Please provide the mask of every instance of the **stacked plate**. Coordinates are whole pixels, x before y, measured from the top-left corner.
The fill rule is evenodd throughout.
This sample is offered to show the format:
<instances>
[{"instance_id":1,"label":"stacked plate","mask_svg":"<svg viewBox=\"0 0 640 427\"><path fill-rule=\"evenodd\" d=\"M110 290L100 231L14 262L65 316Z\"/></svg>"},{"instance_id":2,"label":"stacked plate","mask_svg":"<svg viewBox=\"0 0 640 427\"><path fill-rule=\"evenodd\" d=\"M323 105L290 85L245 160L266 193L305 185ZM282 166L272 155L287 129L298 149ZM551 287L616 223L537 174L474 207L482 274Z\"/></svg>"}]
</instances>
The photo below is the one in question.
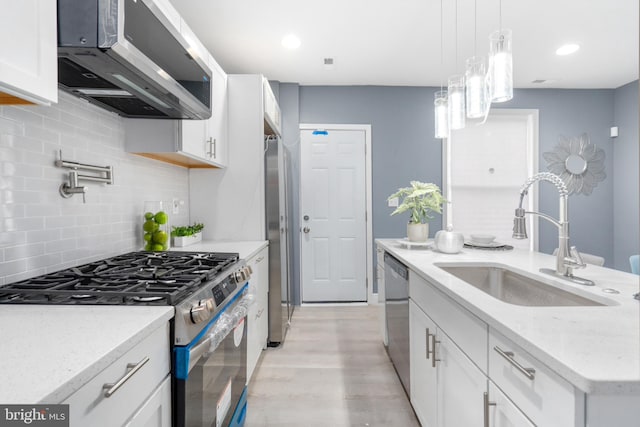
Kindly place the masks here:
<instances>
[{"instance_id":1,"label":"stacked plate","mask_svg":"<svg viewBox=\"0 0 640 427\"><path fill-rule=\"evenodd\" d=\"M495 236L491 235L481 234L470 234L470 241L465 241L465 247L470 248L482 249L497 250L506 250L513 249L513 247L505 244L501 243L495 241Z\"/></svg>"}]
</instances>

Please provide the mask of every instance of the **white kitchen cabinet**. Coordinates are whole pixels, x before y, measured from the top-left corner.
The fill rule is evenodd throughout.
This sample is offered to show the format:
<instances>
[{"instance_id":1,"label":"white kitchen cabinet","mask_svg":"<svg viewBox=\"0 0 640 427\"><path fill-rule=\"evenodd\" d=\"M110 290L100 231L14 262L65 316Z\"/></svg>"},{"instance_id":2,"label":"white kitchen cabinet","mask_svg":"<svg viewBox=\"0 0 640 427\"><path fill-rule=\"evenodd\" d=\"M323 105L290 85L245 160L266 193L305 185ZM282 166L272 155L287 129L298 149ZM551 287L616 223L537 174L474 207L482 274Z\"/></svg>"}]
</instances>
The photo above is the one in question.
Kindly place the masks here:
<instances>
[{"instance_id":1,"label":"white kitchen cabinet","mask_svg":"<svg viewBox=\"0 0 640 427\"><path fill-rule=\"evenodd\" d=\"M487 378L455 344L414 302L410 300L410 324L411 346L410 352L411 386L411 402L421 423L425 427L440 426L444 427L473 426L483 427L483 396L487 389Z\"/></svg>"},{"instance_id":2,"label":"white kitchen cabinet","mask_svg":"<svg viewBox=\"0 0 640 427\"><path fill-rule=\"evenodd\" d=\"M266 239L265 192L265 136L274 135L273 130L266 126L264 106L264 77L260 75L236 75L232 74L227 77L229 114L228 140L233 142L227 146L227 168L218 170L208 170L190 169L190 220L207 224L202 237L213 240L262 240ZM278 155L283 156L283 150L280 146ZM281 144L278 140L269 144ZM280 197L284 195L281 188Z\"/></svg>"},{"instance_id":3,"label":"white kitchen cabinet","mask_svg":"<svg viewBox=\"0 0 640 427\"><path fill-rule=\"evenodd\" d=\"M571 427L584 426L585 395L516 345L452 300L415 272L410 271L411 331L410 353L411 357L411 402L423 426L451 427L458 426L482 426L484 418L484 395L490 382L488 400L499 406L489 406L489 421L491 426L527 426L530 421L538 425L554 425Z\"/></svg>"},{"instance_id":4,"label":"white kitchen cabinet","mask_svg":"<svg viewBox=\"0 0 640 427\"><path fill-rule=\"evenodd\" d=\"M270 127L273 133L280 135L281 133L281 112L270 85L267 79L263 77L263 99L264 119L268 127Z\"/></svg>"},{"instance_id":5,"label":"white kitchen cabinet","mask_svg":"<svg viewBox=\"0 0 640 427\"><path fill-rule=\"evenodd\" d=\"M159 425L166 426L170 425L170 415L167 419L166 410L171 406L170 393L161 387L169 378L170 364L169 324L166 323L94 377L61 403L69 404L70 426L92 426L96 427L122 425L129 421L138 426L138 417L152 421L157 418L168 423ZM113 386L126 376L127 378L118 389ZM110 387L113 392L108 398L106 393ZM151 415L151 411L161 411L158 415Z\"/></svg>"},{"instance_id":6,"label":"white kitchen cabinet","mask_svg":"<svg viewBox=\"0 0 640 427\"><path fill-rule=\"evenodd\" d=\"M414 302L410 300L410 400L418 419L423 427L437 427L437 370L433 368L430 350L431 342L431 334L435 334L437 328L435 324ZM426 351L429 346L429 352Z\"/></svg>"},{"instance_id":7,"label":"white kitchen cabinet","mask_svg":"<svg viewBox=\"0 0 640 427\"><path fill-rule=\"evenodd\" d=\"M43 105L49 105L58 101L57 75L57 43L56 0L23 0L11 2L5 2L0 15L0 81L0 104L18 104L35 103Z\"/></svg>"},{"instance_id":8,"label":"white kitchen cabinet","mask_svg":"<svg viewBox=\"0 0 640 427\"><path fill-rule=\"evenodd\" d=\"M217 63L214 58L205 51L209 65L212 70L212 116L206 120L173 120L141 119L124 119L125 127L125 143L126 151L150 158L190 168L223 168L227 165L228 117L227 75Z\"/></svg>"},{"instance_id":9,"label":"white kitchen cabinet","mask_svg":"<svg viewBox=\"0 0 640 427\"><path fill-rule=\"evenodd\" d=\"M489 381L489 389L487 407L488 415L491 427L536 427L495 385L492 381Z\"/></svg>"},{"instance_id":10,"label":"white kitchen cabinet","mask_svg":"<svg viewBox=\"0 0 640 427\"><path fill-rule=\"evenodd\" d=\"M491 379L509 398L519 408L537 425L584 426L584 394L575 388L517 345L493 329L490 329L489 340L489 370ZM518 366L526 370L531 372L523 372Z\"/></svg>"},{"instance_id":11,"label":"white kitchen cabinet","mask_svg":"<svg viewBox=\"0 0 640 427\"><path fill-rule=\"evenodd\" d=\"M385 346L388 345L388 340L386 318L385 289L385 284L384 277L385 273L384 264L384 249L377 247L377 261L376 276L378 295L378 299L380 330L383 342Z\"/></svg>"},{"instance_id":12,"label":"white kitchen cabinet","mask_svg":"<svg viewBox=\"0 0 640 427\"><path fill-rule=\"evenodd\" d=\"M250 278L250 285L255 299L253 304L249 307L248 316L247 345L247 383L249 383L256 366L264 349L266 348L268 335L268 303L269 273L268 269L269 261L268 247L265 247L255 255L247 260L247 265L252 268L252 274Z\"/></svg>"},{"instance_id":13,"label":"white kitchen cabinet","mask_svg":"<svg viewBox=\"0 0 640 427\"><path fill-rule=\"evenodd\" d=\"M125 425L127 427L168 427L172 425L171 412L171 379L168 375L160 385L146 401L142 406Z\"/></svg>"}]
</instances>

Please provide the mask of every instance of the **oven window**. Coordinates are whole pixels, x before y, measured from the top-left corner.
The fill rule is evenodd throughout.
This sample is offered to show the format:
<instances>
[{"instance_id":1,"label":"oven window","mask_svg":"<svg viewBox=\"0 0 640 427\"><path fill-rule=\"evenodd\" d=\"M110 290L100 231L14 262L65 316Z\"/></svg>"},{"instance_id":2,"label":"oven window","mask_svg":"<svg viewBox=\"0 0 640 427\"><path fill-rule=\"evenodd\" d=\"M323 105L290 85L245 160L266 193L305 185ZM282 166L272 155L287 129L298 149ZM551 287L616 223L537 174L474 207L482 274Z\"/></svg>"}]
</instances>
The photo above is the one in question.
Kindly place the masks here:
<instances>
[{"instance_id":1,"label":"oven window","mask_svg":"<svg viewBox=\"0 0 640 427\"><path fill-rule=\"evenodd\" d=\"M124 35L127 40L165 71L169 75L178 82L204 105L211 109L211 77L191 57L183 46L177 41L148 8L143 1L137 1L127 0L125 4L125 12Z\"/></svg>"},{"instance_id":2,"label":"oven window","mask_svg":"<svg viewBox=\"0 0 640 427\"><path fill-rule=\"evenodd\" d=\"M190 371L186 380L177 380L178 405L183 405L177 412L184 418L176 424L192 427L211 426L224 426L228 425L245 386L246 382L246 317L230 332L213 353L207 357L202 356Z\"/></svg>"}]
</instances>

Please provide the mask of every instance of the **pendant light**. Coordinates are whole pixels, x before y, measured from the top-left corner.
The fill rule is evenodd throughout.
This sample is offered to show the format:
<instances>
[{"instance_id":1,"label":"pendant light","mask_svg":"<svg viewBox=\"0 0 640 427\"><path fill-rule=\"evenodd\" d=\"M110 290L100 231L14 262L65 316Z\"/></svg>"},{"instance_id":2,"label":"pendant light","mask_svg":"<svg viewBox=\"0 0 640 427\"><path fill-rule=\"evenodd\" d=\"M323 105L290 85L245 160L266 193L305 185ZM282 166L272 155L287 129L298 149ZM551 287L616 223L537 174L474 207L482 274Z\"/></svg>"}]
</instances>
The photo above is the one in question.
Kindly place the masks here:
<instances>
[{"instance_id":1,"label":"pendant light","mask_svg":"<svg viewBox=\"0 0 640 427\"><path fill-rule=\"evenodd\" d=\"M449 134L448 115L448 94L446 90L443 90L435 92L434 97L435 130L435 137L442 139L447 138Z\"/></svg>"},{"instance_id":2,"label":"pendant light","mask_svg":"<svg viewBox=\"0 0 640 427\"><path fill-rule=\"evenodd\" d=\"M502 28L502 9L500 0L499 30L492 33L489 37L490 44L489 51L489 85L490 97L492 102L504 102L513 99L513 81L512 58L512 34L511 30Z\"/></svg>"},{"instance_id":3,"label":"pendant light","mask_svg":"<svg viewBox=\"0 0 640 427\"><path fill-rule=\"evenodd\" d=\"M447 91L443 89L441 79L440 91L435 92L434 97L434 122L435 138L443 139L448 137L449 133L448 114L448 99ZM440 2L440 38L441 42L440 51L440 73L442 76L443 62L443 3L442 0Z\"/></svg>"},{"instance_id":4,"label":"pendant light","mask_svg":"<svg viewBox=\"0 0 640 427\"><path fill-rule=\"evenodd\" d=\"M485 117L490 103L490 99L488 99L488 89L486 67L486 62L484 57L478 57L476 53L477 51L477 0L474 0L474 56L466 60L465 84L466 88L466 117L472 119L476 119Z\"/></svg>"},{"instance_id":5,"label":"pendant light","mask_svg":"<svg viewBox=\"0 0 640 427\"><path fill-rule=\"evenodd\" d=\"M449 123L450 130L457 130L465 127L465 79L464 75L454 75L449 77L448 82L448 101Z\"/></svg>"},{"instance_id":6,"label":"pendant light","mask_svg":"<svg viewBox=\"0 0 640 427\"><path fill-rule=\"evenodd\" d=\"M457 130L465 127L465 79L464 75L454 75L449 77L448 82L448 106L449 126L450 130ZM458 63L458 37L457 32L458 28L458 19L457 15L458 3L456 0L455 5L455 42L456 70Z\"/></svg>"}]
</instances>

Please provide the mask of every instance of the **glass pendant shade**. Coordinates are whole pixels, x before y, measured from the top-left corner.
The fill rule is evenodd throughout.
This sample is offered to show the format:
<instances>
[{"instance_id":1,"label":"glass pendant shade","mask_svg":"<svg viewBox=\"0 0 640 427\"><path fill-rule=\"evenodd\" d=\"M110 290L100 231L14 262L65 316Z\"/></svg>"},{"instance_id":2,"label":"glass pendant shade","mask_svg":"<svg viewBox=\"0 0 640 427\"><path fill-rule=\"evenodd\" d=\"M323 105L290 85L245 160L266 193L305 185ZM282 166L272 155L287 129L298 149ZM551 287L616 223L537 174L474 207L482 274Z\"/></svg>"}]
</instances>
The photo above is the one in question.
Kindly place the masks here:
<instances>
[{"instance_id":1,"label":"glass pendant shade","mask_svg":"<svg viewBox=\"0 0 640 427\"><path fill-rule=\"evenodd\" d=\"M489 103L486 70L486 63L483 57L474 57L469 58L466 62L466 72L465 76L466 94L466 117L473 119L484 117Z\"/></svg>"},{"instance_id":2,"label":"glass pendant shade","mask_svg":"<svg viewBox=\"0 0 640 427\"><path fill-rule=\"evenodd\" d=\"M489 61L489 83L490 97L492 102L504 102L513 99L512 49L512 35L511 30L505 29L493 32L490 36Z\"/></svg>"},{"instance_id":3,"label":"glass pendant shade","mask_svg":"<svg viewBox=\"0 0 640 427\"><path fill-rule=\"evenodd\" d=\"M448 137L449 132L448 119L448 109L447 90L438 91L434 94L435 138L443 139Z\"/></svg>"},{"instance_id":4,"label":"glass pendant shade","mask_svg":"<svg viewBox=\"0 0 640 427\"><path fill-rule=\"evenodd\" d=\"M448 83L448 107L449 129L452 130L457 130L465 127L465 77L462 75L449 76Z\"/></svg>"}]
</instances>

